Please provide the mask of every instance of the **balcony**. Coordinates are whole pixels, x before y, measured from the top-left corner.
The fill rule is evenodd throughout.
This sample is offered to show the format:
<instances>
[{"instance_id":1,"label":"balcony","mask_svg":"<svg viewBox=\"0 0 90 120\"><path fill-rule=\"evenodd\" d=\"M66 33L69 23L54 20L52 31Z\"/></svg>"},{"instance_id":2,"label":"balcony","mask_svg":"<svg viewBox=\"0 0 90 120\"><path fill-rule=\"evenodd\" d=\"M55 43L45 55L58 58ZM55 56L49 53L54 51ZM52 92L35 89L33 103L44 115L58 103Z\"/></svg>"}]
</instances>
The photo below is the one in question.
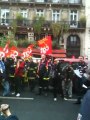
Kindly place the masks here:
<instances>
[{"instance_id":1,"label":"balcony","mask_svg":"<svg viewBox=\"0 0 90 120\"><path fill-rule=\"evenodd\" d=\"M55 4L78 4L76 5L82 4L82 0L0 0L0 2L5 3L33 3L38 4L43 3L44 4L48 3Z\"/></svg>"},{"instance_id":2,"label":"balcony","mask_svg":"<svg viewBox=\"0 0 90 120\"><path fill-rule=\"evenodd\" d=\"M69 21L62 22L64 21L58 21L58 23L63 24L61 23L68 25L69 26L69 30L85 30L86 26L86 23L82 23L79 21L72 21L74 22L70 21ZM26 19L28 20L23 20L17 21L17 22L16 26L20 28L26 28L24 29L28 28L32 28L34 23L36 22L34 21L33 21ZM1 29L3 26L4 28L10 26L8 27L12 27L12 24L14 20L12 19L0 19L0 25ZM43 30L48 28L50 31L50 28L51 24L55 21L45 21L42 27L43 29Z\"/></svg>"}]
</instances>

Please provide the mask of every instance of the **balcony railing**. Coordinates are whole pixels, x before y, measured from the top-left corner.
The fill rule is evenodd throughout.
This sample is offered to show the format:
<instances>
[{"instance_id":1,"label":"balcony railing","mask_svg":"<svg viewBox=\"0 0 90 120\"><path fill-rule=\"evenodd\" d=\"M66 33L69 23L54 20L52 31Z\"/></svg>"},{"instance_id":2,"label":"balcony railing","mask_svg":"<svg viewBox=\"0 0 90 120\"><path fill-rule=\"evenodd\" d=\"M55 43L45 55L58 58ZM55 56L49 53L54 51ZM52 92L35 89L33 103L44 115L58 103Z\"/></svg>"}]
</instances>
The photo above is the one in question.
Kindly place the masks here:
<instances>
[{"instance_id":1,"label":"balcony railing","mask_svg":"<svg viewBox=\"0 0 90 120\"><path fill-rule=\"evenodd\" d=\"M85 29L86 27L86 23L83 23L79 21L63 21L65 22L61 21L58 21L58 23L62 24L62 23L67 25L70 27L68 28L79 29ZM36 21L32 21L27 19L28 20L23 20L17 21L17 22L16 26L23 27L32 27L35 22ZM12 26L14 20L12 19L0 19L0 26ZM54 21L45 21L42 27L50 27L51 25Z\"/></svg>"},{"instance_id":2,"label":"balcony railing","mask_svg":"<svg viewBox=\"0 0 90 120\"><path fill-rule=\"evenodd\" d=\"M18 3L16 2L21 3L31 3L29 2L38 3L49 3L58 4L56 3L61 4L82 4L82 0L0 0L0 2L5 2Z\"/></svg>"}]
</instances>

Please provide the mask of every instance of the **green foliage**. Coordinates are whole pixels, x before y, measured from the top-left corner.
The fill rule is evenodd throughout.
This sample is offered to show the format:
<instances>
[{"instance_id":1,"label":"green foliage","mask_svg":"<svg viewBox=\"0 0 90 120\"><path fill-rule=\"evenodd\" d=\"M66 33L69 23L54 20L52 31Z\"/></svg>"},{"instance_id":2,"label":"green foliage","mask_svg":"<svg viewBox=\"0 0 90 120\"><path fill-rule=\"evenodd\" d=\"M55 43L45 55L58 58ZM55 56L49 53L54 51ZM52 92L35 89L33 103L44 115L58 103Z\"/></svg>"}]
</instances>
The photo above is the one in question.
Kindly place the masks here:
<instances>
[{"instance_id":1,"label":"green foliage","mask_svg":"<svg viewBox=\"0 0 90 120\"><path fill-rule=\"evenodd\" d=\"M34 32L38 34L39 36L41 32L41 29L45 21L44 17L40 16L42 17L37 16L34 18L33 29L34 27Z\"/></svg>"},{"instance_id":2,"label":"green foliage","mask_svg":"<svg viewBox=\"0 0 90 120\"><path fill-rule=\"evenodd\" d=\"M0 37L0 46L3 47L5 46L8 41L10 42L9 47L13 46L17 46L17 42L16 42L12 33L10 32L9 31L9 35L6 35L2 37Z\"/></svg>"},{"instance_id":3,"label":"green foliage","mask_svg":"<svg viewBox=\"0 0 90 120\"><path fill-rule=\"evenodd\" d=\"M16 20L19 21L23 20L23 16L19 13L17 13L16 16Z\"/></svg>"},{"instance_id":4,"label":"green foliage","mask_svg":"<svg viewBox=\"0 0 90 120\"><path fill-rule=\"evenodd\" d=\"M52 48L55 49L60 49L60 46L56 40L55 39L52 43Z\"/></svg>"},{"instance_id":5,"label":"green foliage","mask_svg":"<svg viewBox=\"0 0 90 120\"><path fill-rule=\"evenodd\" d=\"M52 32L55 38L56 37L59 35L60 31L60 24L58 23L52 23L51 26Z\"/></svg>"},{"instance_id":6,"label":"green foliage","mask_svg":"<svg viewBox=\"0 0 90 120\"><path fill-rule=\"evenodd\" d=\"M69 25L65 22L61 22L60 25L60 34L62 35L67 32L68 32L69 28Z\"/></svg>"},{"instance_id":7,"label":"green foliage","mask_svg":"<svg viewBox=\"0 0 90 120\"><path fill-rule=\"evenodd\" d=\"M64 35L62 34L68 32L69 28L69 25L64 22L58 23L57 21L56 23L52 23L51 26L52 32L54 36L54 37L58 37L60 35Z\"/></svg>"},{"instance_id":8,"label":"green foliage","mask_svg":"<svg viewBox=\"0 0 90 120\"><path fill-rule=\"evenodd\" d=\"M20 47L24 47L24 48L28 46L29 44L29 42L25 40L20 40L20 38L17 42L17 46Z\"/></svg>"},{"instance_id":9,"label":"green foliage","mask_svg":"<svg viewBox=\"0 0 90 120\"><path fill-rule=\"evenodd\" d=\"M23 48L29 47L27 46L34 44L32 45L36 46L36 42L34 41L29 42L28 40L20 40L18 41L17 42L17 46L20 47L25 47Z\"/></svg>"},{"instance_id":10,"label":"green foliage","mask_svg":"<svg viewBox=\"0 0 90 120\"><path fill-rule=\"evenodd\" d=\"M6 45L7 41L6 37L4 36L2 37L0 37L0 46L3 47Z\"/></svg>"}]
</instances>

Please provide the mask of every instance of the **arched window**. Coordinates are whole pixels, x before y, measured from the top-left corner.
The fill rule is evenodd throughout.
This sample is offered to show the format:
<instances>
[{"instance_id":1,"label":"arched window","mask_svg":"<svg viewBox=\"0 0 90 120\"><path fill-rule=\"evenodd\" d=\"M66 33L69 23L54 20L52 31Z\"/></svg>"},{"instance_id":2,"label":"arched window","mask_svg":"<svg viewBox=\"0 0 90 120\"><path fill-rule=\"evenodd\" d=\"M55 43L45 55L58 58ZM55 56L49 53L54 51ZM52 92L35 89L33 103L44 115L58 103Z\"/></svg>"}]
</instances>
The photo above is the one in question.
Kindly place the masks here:
<instances>
[{"instance_id":1,"label":"arched window","mask_svg":"<svg viewBox=\"0 0 90 120\"><path fill-rule=\"evenodd\" d=\"M70 35L67 40L67 46L76 47L76 46L80 46L80 40L78 36L76 35Z\"/></svg>"},{"instance_id":2,"label":"arched window","mask_svg":"<svg viewBox=\"0 0 90 120\"><path fill-rule=\"evenodd\" d=\"M66 49L67 51L67 56L70 57L73 55L75 55L77 58L80 54L80 39L78 35L70 35L67 39Z\"/></svg>"}]
</instances>

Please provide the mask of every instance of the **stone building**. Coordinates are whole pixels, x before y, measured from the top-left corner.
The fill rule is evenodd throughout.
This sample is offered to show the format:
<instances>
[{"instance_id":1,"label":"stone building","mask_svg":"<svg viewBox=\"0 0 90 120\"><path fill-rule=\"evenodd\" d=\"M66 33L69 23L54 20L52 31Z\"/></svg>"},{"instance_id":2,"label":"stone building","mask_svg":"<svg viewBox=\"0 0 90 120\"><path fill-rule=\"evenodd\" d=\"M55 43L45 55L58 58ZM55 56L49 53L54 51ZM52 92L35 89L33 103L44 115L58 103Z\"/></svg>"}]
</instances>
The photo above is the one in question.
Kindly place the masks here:
<instances>
[{"instance_id":1,"label":"stone building","mask_svg":"<svg viewBox=\"0 0 90 120\"><path fill-rule=\"evenodd\" d=\"M20 39L29 38L27 39L31 41L35 40L35 36L33 26L33 19L36 15L45 17L46 24L42 27L42 31L40 36L42 37L48 34L53 36L52 31L49 24L53 22L64 22L64 24L68 24L69 28L68 32L64 33L63 36L63 40L60 36L59 40L59 44L60 44L62 48L66 49L67 55L69 57L73 56L77 57L81 55L87 55L87 53L90 54L89 49L90 47L87 48L87 44L89 47L88 41L90 42L88 37L90 37L90 31L88 31L86 27L89 25L88 20L86 25L86 20L85 18L89 19L90 17L86 17L85 13L88 14L87 12L88 10L85 9L85 6L87 6L89 0L0 0L0 36L4 35L2 34L7 34L10 32L8 31L13 31L12 22L16 19L16 15L19 13L25 18L22 23L17 26L16 37L17 39L22 38ZM88 33L86 32L89 32L89 36L85 35ZM87 1L87 5L86 3L85 1ZM86 38L87 40L87 41L85 40ZM88 9L90 9L89 7ZM86 12L84 11L86 10Z\"/></svg>"}]
</instances>

